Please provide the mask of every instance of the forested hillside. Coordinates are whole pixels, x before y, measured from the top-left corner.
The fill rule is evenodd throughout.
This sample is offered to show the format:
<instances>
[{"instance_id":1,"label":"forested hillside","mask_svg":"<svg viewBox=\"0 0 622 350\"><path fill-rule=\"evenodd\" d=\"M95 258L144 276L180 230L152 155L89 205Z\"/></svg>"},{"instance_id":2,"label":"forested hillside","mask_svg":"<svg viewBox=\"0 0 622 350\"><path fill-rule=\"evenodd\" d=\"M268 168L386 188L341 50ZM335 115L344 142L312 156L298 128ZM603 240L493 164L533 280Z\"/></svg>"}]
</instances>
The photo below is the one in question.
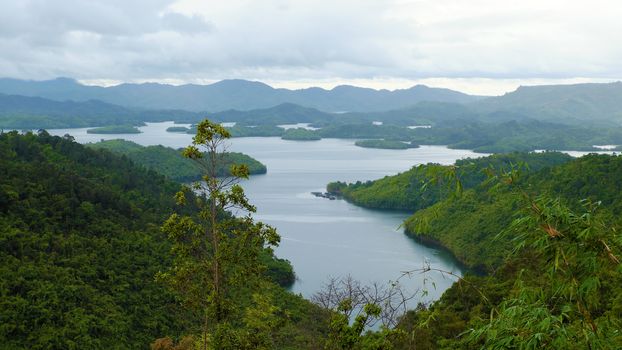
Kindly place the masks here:
<instances>
[{"instance_id":1,"label":"forested hillside","mask_svg":"<svg viewBox=\"0 0 622 350\"><path fill-rule=\"evenodd\" d=\"M491 168L500 170L510 168L513 164L526 163L531 171L536 171L546 167L554 166L568 161L573 158L565 154L556 152L545 152L543 153L521 153L499 154L481 158L457 160L454 167L448 167L435 164L425 164L416 166L406 172L391 176L387 176L379 180L353 183L349 184L340 182L330 183L327 187L327 191L342 195L347 200L357 205L370 208L404 210L413 212L430 206L447 197L452 190L443 185L456 180L452 178L439 178L439 174L445 172L451 172L460 183L463 189L467 189L477 186L487 178L486 171Z\"/></svg>"},{"instance_id":2,"label":"forested hillside","mask_svg":"<svg viewBox=\"0 0 622 350\"><path fill-rule=\"evenodd\" d=\"M180 182L186 182L199 180L203 174L198 166L192 161L183 157L181 151L159 145L157 146L142 146L133 142L125 140L118 139L116 140L110 140L86 145L87 147L95 149L105 149L119 154L123 154L136 163L142 165L159 173L170 179ZM265 174L267 170L265 165L245 154L233 152L226 153L226 155L222 165L218 168L218 174L222 176L229 174L229 167L234 164L243 164L248 166L251 175L258 174Z\"/></svg>"},{"instance_id":3,"label":"forested hillside","mask_svg":"<svg viewBox=\"0 0 622 350\"><path fill-rule=\"evenodd\" d=\"M622 156L590 155L575 159L557 153L537 154L522 154L518 153L457 162L455 166L425 165L395 176L363 184L330 184L329 189L338 190L352 201L372 207L407 209L416 212L405 223L406 233L422 241L447 248L466 266L479 272L479 277L468 274L443 294L442 298L431 305L421 305L401 320L400 328L409 334L411 338L394 341L397 348L436 349L521 348L544 348L619 349L622 345L622 294L621 235L622 190L619 180L622 176ZM445 278L449 272L425 268L414 272L430 274L429 279Z\"/></svg>"},{"instance_id":4,"label":"forested hillside","mask_svg":"<svg viewBox=\"0 0 622 350\"><path fill-rule=\"evenodd\" d=\"M501 96L485 99L472 104L475 111L485 114L491 112L490 117L503 118L504 114L522 115L524 117L544 121L576 125L595 124L620 126L622 122L622 82L600 84L583 84L536 86L523 86L514 91Z\"/></svg>"},{"instance_id":5,"label":"forested hillside","mask_svg":"<svg viewBox=\"0 0 622 350\"><path fill-rule=\"evenodd\" d=\"M168 268L171 262L171 244L159 227L173 211L194 215L193 200L184 208L175 206L174 197L180 186L153 171L137 166L130 160L105 150L92 150L74 142L69 138L52 137L45 132L22 135L12 132L0 134L0 301L0 347L10 349L70 349L121 348L145 349L156 339L168 336L175 339L192 333L200 322L194 315L179 307L179 301L165 286L155 280L155 274ZM316 343L325 315L318 308L272 284L267 284L266 289L254 292L275 300L276 309L288 309L288 315L273 330L273 340L280 348L310 346ZM274 280L288 282L286 261L276 261L267 249L262 259L270 268L269 273Z\"/></svg>"},{"instance_id":6,"label":"forested hillside","mask_svg":"<svg viewBox=\"0 0 622 350\"><path fill-rule=\"evenodd\" d=\"M452 348L511 348L518 347L618 349L622 346L622 335L619 331L622 325L622 268L620 262L622 239L619 234L622 193L618 179L622 176L622 158L603 155L590 155L553 167L548 167L536 172L512 171L495 173L496 180L479 186L416 213L407 222L407 231L414 236L422 235L447 247L468 265L489 272L485 277L469 276L446 292L441 299L427 310L413 312L403 320L403 326L414 331L418 349ZM433 318L425 328L420 325L429 317Z\"/></svg>"}]
</instances>

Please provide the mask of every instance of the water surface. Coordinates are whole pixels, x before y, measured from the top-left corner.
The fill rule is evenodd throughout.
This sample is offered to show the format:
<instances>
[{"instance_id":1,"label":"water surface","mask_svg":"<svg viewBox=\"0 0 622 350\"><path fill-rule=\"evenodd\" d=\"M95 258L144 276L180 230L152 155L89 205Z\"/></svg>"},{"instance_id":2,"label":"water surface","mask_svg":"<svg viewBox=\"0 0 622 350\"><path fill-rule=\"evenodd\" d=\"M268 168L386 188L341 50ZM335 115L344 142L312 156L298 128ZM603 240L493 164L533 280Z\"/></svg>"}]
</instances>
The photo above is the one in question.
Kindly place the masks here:
<instances>
[{"instance_id":1,"label":"water surface","mask_svg":"<svg viewBox=\"0 0 622 350\"><path fill-rule=\"evenodd\" d=\"M423 146L417 149L391 150L362 148L354 146L354 140L328 139L317 141L289 141L274 137L268 138L232 138L230 150L248 154L267 165L267 175L254 176L243 184L247 194L258 210L256 218L276 227L283 240L276 251L278 256L290 260L299 278L291 289L308 297L320 289L330 276L336 277L350 275L364 283L395 281L405 271L421 268L427 263L436 268L461 273L457 263L450 257L436 249L426 247L407 237L399 227L408 214L397 212L370 210L355 206L342 200L330 200L313 196L310 192L324 190L327 183L333 181L367 181L407 170L413 166L429 162L449 164L460 158L482 156L466 150L452 150L442 146ZM86 134L86 128L49 130L51 134L59 135L70 134L80 143L95 142L104 139L123 138L144 145L162 145L176 148L188 145L192 135L164 131L174 123L150 123L141 129L143 134L107 135ZM429 294L426 300L436 299L453 281L432 273L436 288L428 284ZM412 290L422 287L424 276L418 274L400 281Z\"/></svg>"}]
</instances>

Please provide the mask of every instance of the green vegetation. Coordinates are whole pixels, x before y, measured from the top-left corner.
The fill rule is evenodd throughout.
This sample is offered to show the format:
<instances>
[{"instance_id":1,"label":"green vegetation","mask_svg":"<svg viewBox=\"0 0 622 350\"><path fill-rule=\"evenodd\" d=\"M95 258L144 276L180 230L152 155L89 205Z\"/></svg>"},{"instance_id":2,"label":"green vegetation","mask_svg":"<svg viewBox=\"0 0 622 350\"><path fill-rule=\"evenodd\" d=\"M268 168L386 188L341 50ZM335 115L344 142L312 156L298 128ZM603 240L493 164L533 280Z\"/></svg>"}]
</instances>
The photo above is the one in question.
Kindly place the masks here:
<instances>
[{"instance_id":1,"label":"green vegetation","mask_svg":"<svg viewBox=\"0 0 622 350\"><path fill-rule=\"evenodd\" d=\"M174 127L169 127L165 130L168 132L173 132L186 133L191 130L189 129L191 128L176 126L172 126Z\"/></svg>"},{"instance_id":2,"label":"green vegetation","mask_svg":"<svg viewBox=\"0 0 622 350\"><path fill-rule=\"evenodd\" d=\"M199 167L193 162L183 157L181 151L159 145L145 147L130 141L118 139L114 140L103 141L93 144L89 144L86 146L97 149L105 149L125 155L138 164L142 165L178 182L185 182L198 180L203 175ZM230 175L230 166L234 164L243 164L248 167L250 174L265 174L267 171L265 165L245 154L233 152L228 152L224 158L222 165L216 170L219 176Z\"/></svg>"},{"instance_id":3,"label":"green vegetation","mask_svg":"<svg viewBox=\"0 0 622 350\"><path fill-rule=\"evenodd\" d=\"M223 178L218 176L217 171L230 133L221 125L205 120L198 125L192 144L183 150L183 155L197 164L203 174L203 181L193 184L192 188L202 195L196 203L199 210L198 217L173 213L162 227L173 244L171 251L173 266L168 270L158 274L158 278L166 283L178 294L186 309L205 318L196 336L200 349L252 349L269 346L273 342L271 335L278 324L271 322L277 317L272 313L277 310L270 297L257 293L265 283L265 266L261 264L261 253L278 245L280 238L273 227L254 221L250 214L241 219L222 214L228 209L237 209L252 213L257 210L249 203L238 181L249 177L248 167L241 165L232 165L230 177ZM189 188L176 194L176 200L182 206L186 205L186 193L193 191ZM252 303L248 306L248 300L239 296L252 297Z\"/></svg>"},{"instance_id":4,"label":"green vegetation","mask_svg":"<svg viewBox=\"0 0 622 350\"><path fill-rule=\"evenodd\" d=\"M534 121L524 121L518 122L513 120L500 123L484 123L480 122L463 124L445 125L435 127L428 129L419 129L413 130L414 134L412 141L419 144L447 145L451 148L460 149L471 149L477 152L488 153L496 153L518 151L549 150L575 150L596 151L591 145L606 144L618 144L622 139L622 128L601 128L563 125Z\"/></svg>"},{"instance_id":5,"label":"green vegetation","mask_svg":"<svg viewBox=\"0 0 622 350\"><path fill-rule=\"evenodd\" d=\"M338 194L354 204L369 208L416 211L430 206L447 197L451 194L446 188L440 185L444 179L438 179L439 172L450 171L459 179L462 187L468 189L476 186L486 179L486 170L490 168L501 169L508 169L512 164L527 163L533 172L546 167L558 165L573 159L565 154L554 152L546 152L542 153L519 153L501 154L475 159L457 160L454 167L447 167L436 164L419 165L403 173L373 181L359 182L349 184L338 182L328 184L327 191ZM445 179L444 184L452 180Z\"/></svg>"},{"instance_id":6,"label":"green vegetation","mask_svg":"<svg viewBox=\"0 0 622 350\"><path fill-rule=\"evenodd\" d=\"M140 112L133 111L123 107L98 101L75 102L71 101L53 101L38 97L7 95L0 94L0 128L11 129L30 129L53 128L84 127L127 124L136 125L144 125L142 116ZM152 115L149 120L158 121L157 115Z\"/></svg>"},{"instance_id":7,"label":"green vegetation","mask_svg":"<svg viewBox=\"0 0 622 350\"><path fill-rule=\"evenodd\" d=\"M275 125L269 125L247 126L237 124L232 127L228 127L227 130L231 133L232 137L270 137L281 136L285 130ZM196 134L197 130L195 125L186 133L192 134Z\"/></svg>"},{"instance_id":8,"label":"green vegetation","mask_svg":"<svg viewBox=\"0 0 622 350\"><path fill-rule=\"evenodd\" d=\"M115 125L111 126L106 126L88 129L86 133L93 134L134 134L141 133L141 131L135 127L130 125Z\"/></svg>"},{"instance_id":9,"label":"green vegetation","mask_svg":"<svg viewBox=\"0 0 622 350\"><path fill-rule=\"evenodd\" d=\"M413 135L412 130L405 127L401 127L393 125L375 125L364 123L366 124L336 124L324 127L317 131L323 138L354 138L361 139L365 138L374 139L391 139L403 141L410 141Z\"/></svg>"},{"instance_id":10,"label":"green vegetation","mask_svg":"<svg viewBox=\"0 0 622 350\"><path fill-rule=\"evenodd\" d=\"M44 132L23 135L13 132L0 134L0 240L0 340L4 347L12 349L55 348L148 348L149 344L168 345L199 328L204 317L179 307L181 300L153 278L157 273L168 270L173 262L169 252L173 247L159 227L172 211L198 219L197 197L188 192L186 206L178 207L174 200L179 185L150 170L135 166L131 160L102 149L94 150L75 143L71 138L53 137ZM328 330L328 313L265 279L262 286L251 294L239 293L240 308L252 302L254 307L248 308L243 321L251 335L270 340L276 349L321 348L322 337ZM291 267L285 260L275 259L270 249L254 250L261 262L257 267L275 281L287 282L292 280ZM184 343L197 341L186 337L178 342Z\"/></svg>"},{"instance_id":11,"label":"green vegetation","mask_svg":"<svg viewBox=\"0 0 622 350\"><path fill-rule=\"evenodd\" d=\"M354 196L365 194L370 199L374 192L385 200L372 201L373 206L418 210L405 223L407 233L421 240L449 248L464 265L488 275L480 276L467 275L445 292L440 300L428 306L422 304L401 320L398 328L409 335L392 341L396 348L436 349L523 348L546 348L617 349L622 346L622 303L621 268L622 238L619 234L622 209L622 186L618 180L622 174L622 156L590 155L575 160L556 153L498 155L475 160L463 160L452 166L427 165L414 168L408 172L367 184L349 185L334 182L331 187ZM414 272L430 274L430 280L447 273L425 267ZM393 202L387 202L390 197L399 195L400 191L409 191L410 195Z\"/></svg>"},{"instance_id":12,"label":"green vegetation","mask_svg":"<svg viewBox=\"0 0 622 350\"><path fill-rule=\"evenodd\" d=\"M520 199L503 192L494 191L485 185L478 185L457 198L449 198L415 214L406 221L406 231L437 241L450 249L463 262L468 266L477 267L490 271L501 261L508 250L509 242L494 241L495 237L511 223ZM614 179L621 161L616 157L591 155L561 165L529 172L524 176L534 192L550 193L568 200L590 199L604 203L608 209L616 213L620 211L620 205L616 200L617 194L609 193L619 186ZM482 220L491 217L495 220ZM468 211L469 215L463 215Z\"/></svg>"},{"instance_id":13,"label":"green vegetation","mask_svg":"<svg viewBox=\"0 0 622 350\"><path fill-rule=\"evenodd\" d=\"M281 136L285 130L279 127L267 125L249 126L237 125L227 129L231 132L233 137L264 137Z\"/></svg>"},{"instance_id":14,"label":"green vegetation","mask_svg":"<svg viewBox=\"0 0 622 350\"><path fill-rule=\"evenodd\" d=\"M356 146L367 148L390 149L402 149L417 148L420 146L407 143L402 141L390 140L384 140L372 139L370 140L360 140L355 142Z\"/></svg>"},{"instance_id":15,"label":"green vegetation","mask_svg":"<svg viewBox=\"0 0 622 350\"><path fill-rule=\"evenodd\" d=\"M171 198L178 186L158 175L133 166L130 161L107 152L91 150L65 139L50 136L44 132L39 135L0 134L0 212L0 293L1 297L0 316L0 339L5 348L100 348L111 347L142 348L160 334L178 334L193 320L188 314L174 314L175 299L154 282L153 275L170 261L166 257L168 245L158 227L174 204Z\"/></svg>"},{"instance_id":16,"label":"green vegetation","mask_svg":"<svg viewBox=\"0 0 622 350\"><path fill-rule=\"evenodd\" d=\"M302 128L296 128L292 129L285 130L282 134L281 138L285 140L311 141L321 140L321 135L320 137L316 131L310 130Z\"/></svg>"},{"instance_id":17,"label":"green vegetation","mask_svg":"<svg viewBox=\"0 0 622 350\"><path fill-rule=\"evenodd\" d=\"M622 119L622 102L619 97L622 92L622 82L615 83L562 85L519 87L516 91L497 97L484 99L472 105L474 110L490 118L496 118L514 114L524 116L536 120L573 125L598 125L620 126Z\"/></svg>"},{"instance_id":18,"label":"green vegetation","mask_svg":"<svg viewBox=\"0 0 622 350\"><path fill-rule=\"evenodd\" d=\"M446 292L441 299L430 307L413 312L402 321L402 328L412 332L414 341L409 345L424 349L442 347L460 349L508 347L517 348L528 346L551 348L573 348L616 349L622 347L622 336L619 332L622 316L620 253L622 249L622 240L619 235L621 206L619 178L622 174L622 158L603 155L590 155L553 167L527 172L518 167L505 171L493 172L492 180L454 197L446 199L427 209L417 212L407 223L409 233L432 238L447 246L471 266L482 266L492 274L485 277L468 276Z\"/></svg>"}]
</instances>

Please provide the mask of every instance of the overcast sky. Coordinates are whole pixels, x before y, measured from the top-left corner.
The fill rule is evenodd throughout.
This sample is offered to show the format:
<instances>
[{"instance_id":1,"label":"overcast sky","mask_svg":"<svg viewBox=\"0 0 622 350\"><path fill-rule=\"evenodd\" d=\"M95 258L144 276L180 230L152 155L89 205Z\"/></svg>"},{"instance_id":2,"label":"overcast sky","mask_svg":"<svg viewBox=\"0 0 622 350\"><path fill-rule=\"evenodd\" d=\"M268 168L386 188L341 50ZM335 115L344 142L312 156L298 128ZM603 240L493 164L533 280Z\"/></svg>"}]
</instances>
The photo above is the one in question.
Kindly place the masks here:
<instances>
[{"instance_id":1,"label":"overcast sky","mask_svg":"<svg viewBox=\"0 0 622 350\"><path fill-rule=\"evenodd\" d=\"M470 93L497 94L512 90L519 85L621 80L622 76L622 0L338 0L71 0L0 0L0 76L41 80L61 76L72 77L91 84L152 81L175 83L209 83L220 79L237 78L263 81L275 86L297 88L315 85L329 87L344 83L379 88L404 88L418 83L453 88Z\"/></svg>"}]
</instances>

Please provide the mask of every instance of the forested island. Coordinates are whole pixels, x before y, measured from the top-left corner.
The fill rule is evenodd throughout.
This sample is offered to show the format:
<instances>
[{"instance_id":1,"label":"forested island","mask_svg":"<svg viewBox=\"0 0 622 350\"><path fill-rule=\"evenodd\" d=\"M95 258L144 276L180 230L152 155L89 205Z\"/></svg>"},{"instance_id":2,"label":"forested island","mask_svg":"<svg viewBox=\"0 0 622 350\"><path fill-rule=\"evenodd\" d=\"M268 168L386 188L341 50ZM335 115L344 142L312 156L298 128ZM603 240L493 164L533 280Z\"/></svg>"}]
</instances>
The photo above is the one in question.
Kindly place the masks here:
<instances>
[{"instance_id":1,"label":"forested island","mask_svg":"<svg viewBox=\"0 0 622 350\"><path fill-rule=\"evenodd\" d=\"M407 143L402 141L379 139L372 139L370 140L359 140L355 142L355 145L360 147L367 148L390 149L402 149L417 148L420 146Z\"/></svg>"},{"instance_id":2,"label":"forested island","mask_svg":"<svg viewBox=\"0 0 622 350\"><path fill-rule=\"evenodd\" d=\"M130 141L118 139L116 140L110 140L86 145L94 149L105 149L115 153L122 154L137 163L155 171L165 176L170 179L180 182L196 181L203 176L201 169L192 161L183 157L182 151L160 145L156 146L142 146ZM222 163L216 171L221 176L230 175L230 166L234 164L243 164L247 166L251 175L264 174L268 171L265 165L245 154L233 152L227 152Z\"/></svg>"},{"instance_id":3,"label":"forested island","mask_svg":"<svg viewBox=\"0 0 622 350\"><path fill-rule=\"evenodd\" d=\"M321 140L321 136L317 133L312 130L301 128L290 129L286 130L282 133L281 138L285 140L311 141Z\"/></svg>"},{"instance_id":4,"label":"forested island","mask_svg":"<svg viewBox=\"0 0 622 350\"><path fill-rule=\"evenodd\" d=\"M187 133L190 129L190 128L179 126L172 126L174 127L169 127L165 130L168 132L172 132Z\"/></svg>"},{"instance_id":5,"label":"forested island","mask_svg":"<svg viewBox=\"0 0 622 350\"><path fill-rule=\"evenodd\" d=\"M114 125L112 126L105 126L88 129L86 132L90 134L137 134L142 132L134 126L128 125Z\"/></svg>"}]
</instances>

